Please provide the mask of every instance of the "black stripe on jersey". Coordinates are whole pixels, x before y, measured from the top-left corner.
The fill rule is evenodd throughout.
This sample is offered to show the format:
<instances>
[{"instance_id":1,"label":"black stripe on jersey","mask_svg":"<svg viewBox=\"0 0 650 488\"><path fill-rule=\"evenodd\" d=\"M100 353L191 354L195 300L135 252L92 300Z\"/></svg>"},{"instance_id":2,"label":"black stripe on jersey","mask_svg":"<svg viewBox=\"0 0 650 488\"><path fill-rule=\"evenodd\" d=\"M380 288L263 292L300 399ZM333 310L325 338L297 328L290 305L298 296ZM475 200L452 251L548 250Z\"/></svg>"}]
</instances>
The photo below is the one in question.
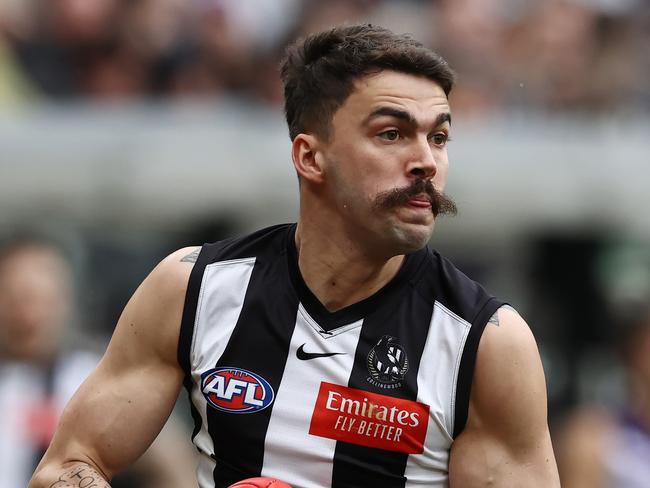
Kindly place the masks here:
<instances>
[{"instance_id":1,"label":"black stripe on jersey","mask_svg":"<svg viewBox=\"0 0 650 488\"><path fill-rule=\"evenodd\" d=\"M265 253L257 256L239 318L223 354L215 366L241 368L262 376L271 386L277 395L287 359L291 337L295 326L299 300L291 288L287 274L286 253L267 248ZM273 408L273 404L263 410L254 413L237 414L220 411L208 406L207 416L209 433L215 441L214 457L216 464L213 475L215 488L223 488L245 478L260 476L263 465L265 438Z\"/></svg>"},{"instance_id":2,"label":"black stripe on jersey","mask_svg":"<svg viewBox=\"0 0 650 488\"><path fill-rule=\"evenodd\" d=\"M399 295L369 314L364 320L348 387L369 391L378 394L416 401L418 392L417 383L417 375L433 312L433 300L427 300L420 294L415 292L411 284L406 284ZM404 476L408 454L367 447L339 441L336 447L333 467L332 488L380 487L385 488L404 488L406 480ZM368 354L381 338L386 335L394 337L396 343L402 346L407 356L409 367L400 387L392 389L373 386L368 380L370 375L367 365ZM427 253L414 254L419 263Z\"/></svg>"},{"instance_id":3,"label":"black stripe on jersey","mask_svg":"<svg viewBox=\"0 0 650 488\"><path fill-rule=\"evenodd\" d=\"M455 401L454 426L453 437L456 438L463 430L467 422L471 389L475 367L477 351L484 330L489 319L504 303L496 298L490 298L478 313L472 324L463 349L458 375Z\"/></svg>"},{"instance_id":4,"label":"black stripe on jersey","mask_svg":"<svg viewBox=\"0 0 650 488\"><path fill-rule=\"evenodd\" d=\"M206 267L210 261L209 253L205 252L203 247L192 269L189 277L181 323L177 353L178 362L184 372L184 377L183 384L188 394L191 415L194 422L194 428L192 434L192 440L197 435L201 428L202 420L200 415L191 399L191 393L193 384L191 374L190 353L194 329L196 313L203 275Z\"/></svg>"}]
</instances>

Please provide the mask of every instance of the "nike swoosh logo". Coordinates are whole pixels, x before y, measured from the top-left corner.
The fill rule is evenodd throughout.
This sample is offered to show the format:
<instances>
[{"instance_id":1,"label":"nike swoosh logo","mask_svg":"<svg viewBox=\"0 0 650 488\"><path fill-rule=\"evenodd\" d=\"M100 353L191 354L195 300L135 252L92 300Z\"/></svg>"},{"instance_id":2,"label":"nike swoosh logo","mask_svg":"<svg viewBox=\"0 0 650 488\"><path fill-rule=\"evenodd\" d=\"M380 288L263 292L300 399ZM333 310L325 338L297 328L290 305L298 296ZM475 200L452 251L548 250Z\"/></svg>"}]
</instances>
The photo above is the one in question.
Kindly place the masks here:
<instances>
[{"instance_id":1,"label":"nike swoosh logo","mask_svg":"<svg viewBox=\"0 0 650 488\"><path fill-rule=\"evenodd\" d=\"M344 354L346 353L339 352L313 353L305 352L304 349L305 343L298 348L296 355L299 360L309 360L317 358L328 357L336 355Z\"/></svg>"}]
</instances>

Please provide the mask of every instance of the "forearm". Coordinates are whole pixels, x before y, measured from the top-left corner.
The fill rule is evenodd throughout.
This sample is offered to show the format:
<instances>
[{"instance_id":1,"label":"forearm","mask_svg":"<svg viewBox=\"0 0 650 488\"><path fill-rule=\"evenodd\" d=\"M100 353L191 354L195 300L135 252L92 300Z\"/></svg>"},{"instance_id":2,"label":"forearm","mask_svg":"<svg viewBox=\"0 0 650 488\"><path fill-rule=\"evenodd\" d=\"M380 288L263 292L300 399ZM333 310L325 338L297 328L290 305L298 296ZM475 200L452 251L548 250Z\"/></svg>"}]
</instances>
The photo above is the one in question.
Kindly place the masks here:
<instances>
[{"instance_id":1,"label":"forearm","mask_svg":"<svg viewBox=\"0 0 650 488\"><path fill-rule=\"evenodd\" d=\"M27 488L111 488L107 480L97 469L86 463L80 462L76 462L59 467L45 466L41 467L39 466Z\"/></svg>"}]
</instances>

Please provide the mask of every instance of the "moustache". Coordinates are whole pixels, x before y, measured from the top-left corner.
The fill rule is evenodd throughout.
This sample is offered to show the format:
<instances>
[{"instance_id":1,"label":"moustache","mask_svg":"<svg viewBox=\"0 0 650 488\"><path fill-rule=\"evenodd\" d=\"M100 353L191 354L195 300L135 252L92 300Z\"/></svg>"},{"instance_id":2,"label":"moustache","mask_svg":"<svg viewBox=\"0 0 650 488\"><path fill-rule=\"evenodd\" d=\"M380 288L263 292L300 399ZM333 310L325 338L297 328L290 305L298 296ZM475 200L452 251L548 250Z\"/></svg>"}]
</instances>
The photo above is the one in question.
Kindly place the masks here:
<instances>
[{"instance_id":1,"label":"moustache","mask_svg":"<svg viewBox=\"0 0 650 488\"><path fill-rule=\"evenodd\" d=\"M445 214L452 215L457 215L457 207L454 201L449 197L435 188L430 180L417 180L412 185L405 187L397 188L380 193L375 200L375 206L380 209L386 210L407 204L409 200L419 195L426 194L430 200L432 213L436 216Z\"/></svg>"}]
</instances>

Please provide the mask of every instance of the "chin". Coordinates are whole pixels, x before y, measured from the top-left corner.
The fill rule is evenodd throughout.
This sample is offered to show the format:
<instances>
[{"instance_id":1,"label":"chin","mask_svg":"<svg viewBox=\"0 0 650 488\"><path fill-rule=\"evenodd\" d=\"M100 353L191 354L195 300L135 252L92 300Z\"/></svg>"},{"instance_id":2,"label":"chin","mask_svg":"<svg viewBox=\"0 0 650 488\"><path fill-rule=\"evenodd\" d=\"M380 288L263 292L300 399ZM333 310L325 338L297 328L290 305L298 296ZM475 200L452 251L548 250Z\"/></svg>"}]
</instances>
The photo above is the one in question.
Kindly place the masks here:
<instances>
[{"instance_id":1,"label":"chin","mask_svg":"<svg viewBox=\"0 0 650 488\"><path fill-rule=\"evenodd\" d=\"M427 245L431 237L433 230L433 224L429 225L414 225L402 225L393 227L389 233L390 245L395 250L395 255L412 253L421 249Z\"/></svg>"}]
</instances>

